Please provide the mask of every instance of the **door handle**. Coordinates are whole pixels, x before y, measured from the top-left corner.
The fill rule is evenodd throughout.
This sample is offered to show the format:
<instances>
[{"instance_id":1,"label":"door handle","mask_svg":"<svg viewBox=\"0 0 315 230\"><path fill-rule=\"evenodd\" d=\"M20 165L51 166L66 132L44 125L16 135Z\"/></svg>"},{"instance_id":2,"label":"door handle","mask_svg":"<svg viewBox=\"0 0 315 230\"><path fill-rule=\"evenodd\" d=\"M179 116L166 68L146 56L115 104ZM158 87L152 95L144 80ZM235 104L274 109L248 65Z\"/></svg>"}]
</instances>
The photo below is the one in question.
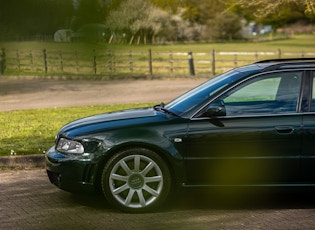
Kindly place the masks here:
<instances>
[{"instance_id":1,"label":"door handle","mask_svg":"<svg viewBox=\"0 0 315 230\"><path fill-rule=\"evenodd\" d=\"M275 127L276 132L280 134L292 134L294 132L294 128L290 126L279 126Z\"/></svg>"}]
</instances>

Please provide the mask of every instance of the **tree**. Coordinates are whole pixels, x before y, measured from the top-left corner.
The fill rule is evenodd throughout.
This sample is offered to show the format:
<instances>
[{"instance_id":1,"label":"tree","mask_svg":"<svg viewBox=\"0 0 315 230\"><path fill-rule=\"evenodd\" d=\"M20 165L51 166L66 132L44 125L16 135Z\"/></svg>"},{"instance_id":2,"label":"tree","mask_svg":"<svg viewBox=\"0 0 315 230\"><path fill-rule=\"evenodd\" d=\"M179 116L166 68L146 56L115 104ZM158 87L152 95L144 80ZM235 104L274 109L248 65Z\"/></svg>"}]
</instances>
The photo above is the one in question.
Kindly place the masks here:
<instances>
[{"instance_id":1,"label":"tree","mask_svg":"<svg viewBox=\"0 0 315 230\"><path fill-rule=\"evenodd\" d=\"M181 0L150 0L155 6L159 7L164 10L173 14L175 14L183 8L185 7L185 1Z\"/></svg>"},{"instance_id":2,"label":"tree","mask_svg":"<svg viewBox=\"0 0 315 230\"><path fill-rule=\"evenodd\" d=\"M205 37L208 41L210 37L211 40L228 40L239 39L242 37L240 33L241 29L242 29L240 21L238 15L237 15L233 13L227 13L223 14L216 14L215 18L214 19L209 21L208 24L207 31L206 35L209 37Z\"/></svg>"},{"instance_id":3,"label":"tree","mask_svg":"<svg viewBox=\"0 0 315 230\"><path fill-rule=\"evenodd\" d=\"M216 18L216 14L221 13L226 9L226 1L222 0L210 0L212 1L206 0L197 0L199 1L193 0L185 0L185 12L183 16L186 20L187 19L192 22L202 24L202 25L206 24L209 20L210 19Z\"/></svg>"},{"instance_id":4,"label":"tree","mask_svg":"<svg viewBox=\"0 0 315 230\"><path fill-rule=\"evenodd\" d=\"M156 7L151 3L145 0L127 0L122 2L119 7L115 10L110 12L107 18L105 23L111 30L117 34L121 34L128 35L132 39L136 36L141 36L146 39L150 39L154 36L158 34L163 28L163 26L167 20L168 14L164 11Z\"/></svg>"},{"instance_id":5,"label":"tree","mask_svg":"<svg viewBox=\"0 0 315 230\"><path fill-rule=\"evenodd\" d=\"M262 24L266 24L273 25L274 28L285 27L292 24L307 24L312 23L313 18L315 17L314 6L315 0L258 0L254 1L248 0L231 0L229 10L236 13L249 21L254 21Z\"/></svg>"},{"instance_id":6,"label":"tree","mask_svg":"<svg viewBox=\"0 0 315 230\"><path fill-rule=\"evenodd\" d=\"M71 27L76 30L77 29L86 24L102 23L105 17L104 8L104 7L103 3L99 0L78 0L78 4L76 9L74 13L74 16Z\"/></svg>"},{"instance_id":7,"label":"tree","mask_svg":"<svg viewBox=\"0 0 315 230\"><path fill-rule=\"evenodd\" d=\"M0 1L0 25L1 35L23 35L46 34L53 34L57 29L68 27L72 13L72 0L22 0L24 1L16 0L12 0L8 1Z\"/></svg>"},{"instance_id":8,"label":"tree","mask_svg":"<svg viewBox=\"0 0 315 230\"><path fill-rule=\"evenodd\" d=\"M273 14L280 10L284 7L298 7L298 8L302 7L304 10L305 15L309 16L310 17L314 17L315 15L315 0L254 0L256 1L248 0L236 0L234 5L238 5L244 8L249 8L253 10L254 10L255 15L259 17L265 17L269 15Z\"/></svg>"}]
</instances>

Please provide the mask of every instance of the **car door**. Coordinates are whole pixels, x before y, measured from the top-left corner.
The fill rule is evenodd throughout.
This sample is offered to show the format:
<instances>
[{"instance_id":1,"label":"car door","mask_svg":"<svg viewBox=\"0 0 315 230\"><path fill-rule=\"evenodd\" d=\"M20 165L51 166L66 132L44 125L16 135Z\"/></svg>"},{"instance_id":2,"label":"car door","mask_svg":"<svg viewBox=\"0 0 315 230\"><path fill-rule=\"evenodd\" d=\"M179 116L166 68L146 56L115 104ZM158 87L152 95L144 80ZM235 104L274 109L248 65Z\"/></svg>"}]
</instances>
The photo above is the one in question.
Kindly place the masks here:
<instances>
[{"instance_id":1,"label":"car door","mask_svg":"<svg viewBox=\"0 0 315 230\"><path fill-rule=\"evenodd\" d=\"M314 184L315 182L315 142L315 71L309 73L309 77L310 76L304 86L310 86L308 89L304 91L304 95L306 103L304 104L305 108L305 112L303 116L303 131L304 129L302 143L301 166L301 172L303 179L304 184Z\"/></svg>"},{"instance_id":2,"label":"car door","mask_svg":"<svg viewBox=\"0 0 315 230\"><path fill-rule=\"evenodd\" d=\"M281 183L292 183L299 180L299 176L302 115L297 113L299 94L303 71L286 71L256 76L237 85L216 99L201 113L193 118L189 124L188 137L186 141L188 154L186 161L188 172L188 184L228 185L263 184L275 185ZM209 117L208 112L214 107L218 111L217 115Z\"/></svg>"}]
</instances>

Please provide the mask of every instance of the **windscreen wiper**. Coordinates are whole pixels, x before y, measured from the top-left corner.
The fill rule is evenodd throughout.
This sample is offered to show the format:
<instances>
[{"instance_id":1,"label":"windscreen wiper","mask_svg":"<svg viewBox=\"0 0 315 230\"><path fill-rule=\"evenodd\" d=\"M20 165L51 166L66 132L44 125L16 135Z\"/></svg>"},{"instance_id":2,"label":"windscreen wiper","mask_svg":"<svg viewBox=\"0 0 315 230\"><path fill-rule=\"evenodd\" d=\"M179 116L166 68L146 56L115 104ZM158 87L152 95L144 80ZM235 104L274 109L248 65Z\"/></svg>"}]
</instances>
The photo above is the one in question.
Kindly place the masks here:
<instances>
[{"instance_id":1,"label":"windscreen wiper","mask_svg":"<svg viewBox=\"0 0 315 230\"><path fill-rule=\"evenodd\" d=\"M166 113L167 114L173 115L174 116L178 116L178 115L172 112L164 107L165 105L163 102L158 105L156 105L152 108L154 108L154 110Z\"/></svg>"}]
</instances>

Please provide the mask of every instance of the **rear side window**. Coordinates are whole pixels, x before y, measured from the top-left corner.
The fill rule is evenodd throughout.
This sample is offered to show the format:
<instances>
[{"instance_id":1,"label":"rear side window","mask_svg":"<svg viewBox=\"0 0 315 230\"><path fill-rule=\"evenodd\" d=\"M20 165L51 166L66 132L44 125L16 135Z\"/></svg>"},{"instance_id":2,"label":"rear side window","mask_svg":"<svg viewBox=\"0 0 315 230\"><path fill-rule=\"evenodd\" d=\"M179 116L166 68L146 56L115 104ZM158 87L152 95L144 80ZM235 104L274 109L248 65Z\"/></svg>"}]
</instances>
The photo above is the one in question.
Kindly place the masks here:
<instances>
[{"instance_id":1,"label":"rear side window","mask_svg":"<svg viewBox=\"0 0 315 230\"><path fill-rule=\"evenodd\" d=\"M315 112L315 72L313 72L313 79L312 94L312 98L311 111L314 112Z\"/></svg>"}]
</instances>

